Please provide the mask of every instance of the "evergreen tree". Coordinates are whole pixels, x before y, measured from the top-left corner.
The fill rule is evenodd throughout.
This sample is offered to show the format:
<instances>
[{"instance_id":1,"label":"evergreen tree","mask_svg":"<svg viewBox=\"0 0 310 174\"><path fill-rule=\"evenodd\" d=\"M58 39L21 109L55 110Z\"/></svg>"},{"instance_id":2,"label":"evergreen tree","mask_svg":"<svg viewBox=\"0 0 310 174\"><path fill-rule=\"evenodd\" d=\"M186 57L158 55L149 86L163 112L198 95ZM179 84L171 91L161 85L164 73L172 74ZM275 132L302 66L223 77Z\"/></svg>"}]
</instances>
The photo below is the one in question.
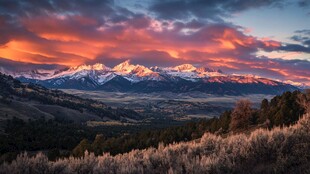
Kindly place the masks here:
<instances>
[{"instance_id":1,"label":"evergreen tree","mask_svg":"<svg viewBox=\"0 0 310 174\"><path fill-rule=\"evenodd\" d=\"M258 121L259 123L263 123L266 122L267 118L267 114L269 109L269 101L267 99L263 99L261 103L260 111L258 115L259 115L258 118L259 116Z\"/></svg>"}]
</instances>

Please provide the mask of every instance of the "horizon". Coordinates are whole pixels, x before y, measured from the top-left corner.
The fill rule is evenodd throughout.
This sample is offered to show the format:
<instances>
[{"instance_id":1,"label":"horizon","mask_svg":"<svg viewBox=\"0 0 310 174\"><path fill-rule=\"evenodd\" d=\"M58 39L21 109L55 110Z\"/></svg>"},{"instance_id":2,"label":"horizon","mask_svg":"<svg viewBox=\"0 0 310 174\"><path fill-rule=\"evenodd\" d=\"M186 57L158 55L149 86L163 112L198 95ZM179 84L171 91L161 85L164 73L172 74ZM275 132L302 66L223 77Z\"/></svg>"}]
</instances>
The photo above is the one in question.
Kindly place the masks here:
<instances>
[{"instance_id":1,"label":"horizon","mask_svg":"<svg viewBox=\"0 0 310 174\"><path fill-rule=\"evenodd\" d=\"M149 67L153 66L166 67L188 64L222 70L231 74L250 74L267 78L303 83L310 87L310 2L306 0L294 1L290 0L238 1L224 1L218 0L207 2L202 0L188 1L177 0L173 1L136 0L126 1L113 0L103 1L96 0L86 1L71 1L63 2L56 0L34 2L33 1L0 1L0 20L2 35L0 42L0 65L17 69L26 67L35 68L39 67L49 69L66 66L91 65L97 63L102 63L107 66L112 67L128 59L134 64L139 64Z\"/></svg>"},{"instance_id":2,"label":"horizon","mask_svg":"<svg viewBox=\"0 0 310 174\"><path fill-rule=\"evenodd\" d=\"M196 69L203 68L207 68L213 71L219 72L224 75L231 76L237 76L252 77L262 79L267 79L295 86L301 89L306 89L310 87L310 85L309 85L305 83L301 83L288 80L284 80L266 77L253 74L249 73L248 74L244 73L239 74L237 73L228 73L219 69L214 69L214 68L202 65L197 65L185 63L181 64L178 64L174 66L151 66L143 65L136 63L132 63L132 59L128 59L116 64L115 64L111 66L107 66L104 62L100 62L89 64L84 63L76 66L64 66L50 65L49 69L47 70L57 70L54 72L61 71L70 71L71 69L76 70L76 69L85 70L90 70L87 68L95 68L95 70L100 70L93 66L98 65L102 65L106 68L110 68L108 69L110 70L102 69L103 71L112 72L116 72L116 75L118 70L113 70L118 66L127 62L130 66L132 65L136 67L137 66L142 66L146 68L150 71L152 72L159 73L158 71L155 71L151 68L169 69L171 70L178 67L185 65L190 65L194 67ZM43 64L31 64L31 68L34 65L41 67L42 68L33 68L29 69L29 64L25 64L27 65L21 65L27 68L19 71L6 69L7 70L13 72L17 72L18 74L23 72L27 72L35 70L45 70L45 68L40 66ZM194 72L197 70L192 70L188 72ZM181 70L181 72L187 72L182 70ZM84 66L86 67L82 68L80 68ZM1 70L0 68L0 72L1 74ZM50 77L53 78L53 76Z\"/></svg>"}]
</instances>

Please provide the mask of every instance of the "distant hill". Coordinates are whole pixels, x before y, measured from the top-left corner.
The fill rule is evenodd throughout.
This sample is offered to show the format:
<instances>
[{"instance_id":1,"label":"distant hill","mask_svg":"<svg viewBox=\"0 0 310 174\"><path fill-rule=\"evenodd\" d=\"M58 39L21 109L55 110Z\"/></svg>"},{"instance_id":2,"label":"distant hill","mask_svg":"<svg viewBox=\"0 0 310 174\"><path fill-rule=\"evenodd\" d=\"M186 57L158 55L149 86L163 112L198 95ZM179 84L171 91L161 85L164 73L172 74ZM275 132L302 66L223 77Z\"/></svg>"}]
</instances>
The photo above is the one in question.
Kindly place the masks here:
<instances>
[{"instance_id":1,"label":"distant hill","mask_svg":"<svg viewBox=\"0 0 310 174\"><path fill-rule=\"evenodd\" d=\"M106 120L115 120L127 122L131 120L137 120L141 118L139 114L131 110L119 108L112 108L101 102L94 100L81 98L73 95L68 94L58 90L51 90L39 85L31 83L22 83L10 76L0 73L0 115L1 121L0 123L13 117L20 118L24 120L32 119L32 120L41 118L52 119L62 121L85 122L91 120L105 121Z\"/></svg>"}]
</instances>

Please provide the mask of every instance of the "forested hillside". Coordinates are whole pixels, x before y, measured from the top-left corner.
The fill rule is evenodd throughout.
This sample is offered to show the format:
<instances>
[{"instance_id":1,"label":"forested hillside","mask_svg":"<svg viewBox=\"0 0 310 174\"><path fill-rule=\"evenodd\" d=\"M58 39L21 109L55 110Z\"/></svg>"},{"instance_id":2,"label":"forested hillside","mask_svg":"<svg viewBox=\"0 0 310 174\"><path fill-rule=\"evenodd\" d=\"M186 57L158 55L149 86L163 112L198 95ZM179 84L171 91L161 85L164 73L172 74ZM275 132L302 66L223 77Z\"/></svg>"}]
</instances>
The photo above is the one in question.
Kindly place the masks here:
<instances>
[{"instance_id":1,"label":"forested hillside","mask_svg":"<svg viewBox=\"0 0 310 174\"><path fill-rule=\"evenodd\" d=\"M303 115L305 110L301 103L301 100L310 101L310 93L304 94L298 91L293 92L286 92L281 95L275 97L269 101L265 99L263 100L259 109L253 109L249 100L242 100L238 102L233 110L224 112L221 116L206 120L201 120L198 122L192 122L183 126L173 127L161 130L143 131L139 133L112 138L107 138L103 135L97 135L94 141L90 142L86 139L82 140L78 146L73 151L74 156L83 156L85 149L98 155L104 152L108 152L114 155L120 153L128 152L134 149L143 149L149 147L157 147L160 142L167 144L175 142L194 140L201 137L206 132L214 133L223 136L227 136L236 133L249 133L254 130L260 128L270 129L276 126L288 126L296 123L301 116Z\"/></svg>"},{"instance_id":2,"label":"forested hillside","mask_svg":"<svg viewBox=\"0 0 310 174\"><path fill-rule=\"evenodd\" d=\"M86 152L83 157L76 158L72 157L68 158L60 159L56 161L49 161L47 157L41 153L29 158L28 154L23 154L10 164L6 163L0 166L1 173L309 173L310 157L310 116L309 109L310 103L309 96L304 96L301 103L305 104L306 112L300 120L294 125L286 127L277 127L270 130L266 129L259 129L254 131L249 134L244 133L223 137L209 133L205 133L201 139L193 141L174 144L165 146L162 144L157 148L149 148L142 150L134 150L128 153L112 156L108 152L96 157L94 154Z\"/></svg>"}]
</instances>

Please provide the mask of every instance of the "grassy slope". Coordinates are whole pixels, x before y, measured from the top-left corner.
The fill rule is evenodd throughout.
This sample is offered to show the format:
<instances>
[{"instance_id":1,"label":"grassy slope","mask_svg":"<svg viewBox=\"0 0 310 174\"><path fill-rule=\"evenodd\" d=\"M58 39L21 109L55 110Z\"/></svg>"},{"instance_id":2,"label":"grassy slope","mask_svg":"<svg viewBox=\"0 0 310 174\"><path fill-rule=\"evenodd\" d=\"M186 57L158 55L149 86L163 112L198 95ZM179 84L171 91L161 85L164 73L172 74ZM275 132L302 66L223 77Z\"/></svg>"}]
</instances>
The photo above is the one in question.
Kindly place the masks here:
<instances>
[{"instance_id":1,"label":"grassy slope","mask_svg":"<svg viewBox=\"0 0 310 174\"><path fill-rule=\"evenodd\" d=\"M58 90L50 90L40 86L32 84L23 84L9 76L0 73L0 111L2 111L0 115L0 120L6 120L11 118L14 116L26 120L44 117L48 119L52 118L67 119L78 122L93 120L127 120L127 118L134 119L139 119L140 115L131 110L126 110L119 108L110 108L102 102L89 99L83 99L83 98L68 94Z\"/></svg>"}]
</instances>

